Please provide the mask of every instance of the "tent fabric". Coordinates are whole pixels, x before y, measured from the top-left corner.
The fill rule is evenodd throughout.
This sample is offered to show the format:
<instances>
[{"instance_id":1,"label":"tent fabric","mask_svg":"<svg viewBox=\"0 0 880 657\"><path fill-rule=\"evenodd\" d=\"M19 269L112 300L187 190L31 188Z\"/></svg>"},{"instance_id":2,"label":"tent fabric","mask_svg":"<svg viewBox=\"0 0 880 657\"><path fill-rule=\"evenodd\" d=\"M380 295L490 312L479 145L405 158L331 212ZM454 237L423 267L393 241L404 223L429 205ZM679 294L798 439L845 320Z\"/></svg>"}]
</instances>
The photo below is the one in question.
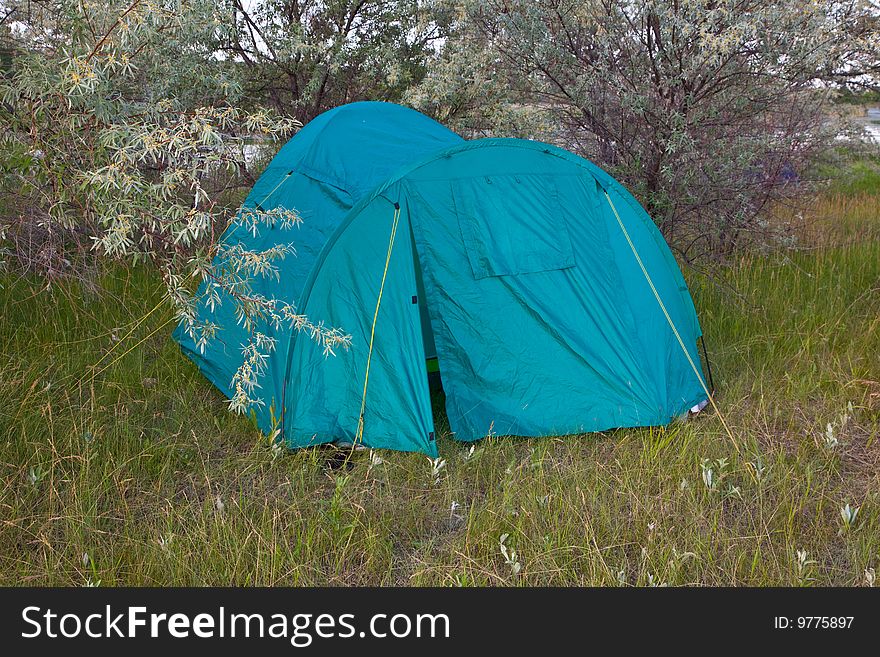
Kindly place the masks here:
<instances>
[{"instance_id":1,"label":"tent fabric","mask_svg":"<svg viewBox=\"0 0 880 657\"><path fill-rule=\"evenodd\" d=\"M351 348L327 359L307 335L286 332L272 357L263 396L273 413L257 415L261 427L269 431L272 417L282 416L283 439L291 447L360 439L366 446L437 454L426 359L437 356L451 432L457 440L472 441L490 434L530 436L575 434L621 427L665 424L705 399L703 388L670 328L604 195L608 194L694 362L699 363L696 344L700 329L693 303L676 262L651 218L621 185L592 163L552 145L513 139L461 140L425 117L412 121L413 130L431 132L432 139L414 139L426 148L383 149L384 136L401 139L395 117L417 113L388 104L353 104L340 128L357 131L361 111L377 119L364 138L378 141L358 148L399 154L397 165L370 163L380 180L345 181L360 171L350 158L364 157L336 134L321 155L298 161L322 177L305 188L284 185L284 203L325 226L334 225L332 233L307 233L312 244L299 247L309 261L290 263L273 289L276 296L296 296L301 313L352 334ZM193 358L222 391L242 358L217 349ZM308 125L277 156L320 150L321 133ZM341 203L313 184L329 185L349 191ZM283 176L288 163L273 163L264 175ZM278 183L261 179L248 201ZM388 114L388 132L379 129L380 114ZM268 230L258 238L264 245L276 238ZM193 357L193 347L177 332L185 351ZM226 346L243 338L234 328ZM449 142L431 150L427 141Z\"/></svg>"},{"instance_id":2,"label":"tent fabric","mask_svg":"<svg viewBox=\"0 0 880 657\"><path fill-rule=\"evenodd\" d=\"M280 208L295 210L303 221L297 228L289 229L262 227L255 236L234 221L219 241L225 246L240 245L243 249L260 252L279 244L292 243L297 254L276 263L279 269L279 278L255 278L250 285L255 293L287 303L296 304L308 276L322 248L353 206L398 169L414 160L464 141L461 137L419 112L389 103L359 102L342 106L321 114L296 133L270 162L244 201L242 208L269 210ZM216 337L208 343L203 353L180 326L173 335L186 354L228 399L233 395L229 383L243 361L241 350L249 341L248 331L237 322L234 299L221 290L217 291L222 303L210 310L203 294L213 282L203 282L195 295L200 301L195 313L200 320L208 319L220 327ZM261 404L254 407L259 427L268 432L279 418L290 326L275 327L261 323L256 329L276 341L276 349L269 359L258 393ZM222 257L214 262L223 271Z\"/></svg>"}]
</instances>

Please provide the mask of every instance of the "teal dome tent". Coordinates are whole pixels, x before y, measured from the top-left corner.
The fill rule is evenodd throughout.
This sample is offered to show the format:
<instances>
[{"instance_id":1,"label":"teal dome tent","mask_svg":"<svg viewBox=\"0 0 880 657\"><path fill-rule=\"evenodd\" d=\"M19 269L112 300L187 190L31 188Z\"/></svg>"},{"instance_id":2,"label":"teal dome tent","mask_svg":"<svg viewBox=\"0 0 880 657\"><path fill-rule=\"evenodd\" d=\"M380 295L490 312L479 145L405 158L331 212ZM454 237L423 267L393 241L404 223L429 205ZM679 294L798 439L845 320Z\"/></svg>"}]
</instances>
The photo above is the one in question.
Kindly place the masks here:
<instances>
[{"instance_id":1,"label":"teal dome tent","mask_svg":"<svg viewBox=\"0 0 880 657\"><path fill-rule=\"evenodd\" d=\"M296 303L299 312L352 335L351 347L327 358L308 335L263 327L277 342L259 392L264 403L256 408L258 425L268 433L275 423L288 447L302 447L336 440L437 456L426 362L437 358L450 426L456 440L471 441L491 434L529 436L574 434L611 428L665 424L708 398L696 348L700 328L689 292L672 254L650 217L623 187L594 164L552 145L513 139L464 140L426 116L392 104L366 102L338 107L309 122L274 158L245 201L245 207L294 209L304 218L301 228L263 228L255 235L232 225L222 239L256 251L293 240L298 254L281 262L280 280L260 279L254 287L267 296ZM199 308L223 329L202 354L180 328L174 335L185 352L226 396L247 340L229 300L214 309Z\"/></svg>"}]
</instances>

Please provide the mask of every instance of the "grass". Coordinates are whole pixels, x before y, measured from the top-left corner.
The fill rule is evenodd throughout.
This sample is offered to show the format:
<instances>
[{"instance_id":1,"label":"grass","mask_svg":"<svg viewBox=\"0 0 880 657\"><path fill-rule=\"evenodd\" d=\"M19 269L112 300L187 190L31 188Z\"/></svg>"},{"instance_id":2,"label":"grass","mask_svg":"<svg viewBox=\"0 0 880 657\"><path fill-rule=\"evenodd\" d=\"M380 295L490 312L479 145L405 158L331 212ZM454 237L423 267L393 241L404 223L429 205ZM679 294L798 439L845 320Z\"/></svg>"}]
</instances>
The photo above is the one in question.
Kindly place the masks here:
<instances>
[{"instance_id":1,"label":"grass","mask_svg":"<svg viewBox=\"0 0 880 657\"><path fill-rule=\"evenodd\" d=\"M111 269L95 290L71 283L44 291L36 281L4 278L0 302L0 585L270 585L347 584L478 585L860 585L880 561L880 193L862 188L833 190L816 202L808 236L811 249L744 258L721 275L736 293L696 277L690 282L712 355L719 405L738 440L737 452L712 412L662 428L529 440L494 437L469 447L440 434L440 451L446 461L436 478L426 457L396 453L357 453L350 469L335 468L331 449L275 454L245 418L227 414L224 402L169 340L170 316L162 306L159 284L143 271ZM844 523L841 508L860 508L854 522Z\"/></svg>"},{"instance_id":2,"label":"grass","mask_svg":"<svg viewBox=\"0 0 880 657\"><path fill-rule=\"evenodd\" d=\"M817 174L832 177L831 196L840 198L839 196L869 199L880 189L880 157L876 156L870 157L860 157L854 161L848 162L843 167L830 165L818 167Z\"/></svg>"}]
</instances>

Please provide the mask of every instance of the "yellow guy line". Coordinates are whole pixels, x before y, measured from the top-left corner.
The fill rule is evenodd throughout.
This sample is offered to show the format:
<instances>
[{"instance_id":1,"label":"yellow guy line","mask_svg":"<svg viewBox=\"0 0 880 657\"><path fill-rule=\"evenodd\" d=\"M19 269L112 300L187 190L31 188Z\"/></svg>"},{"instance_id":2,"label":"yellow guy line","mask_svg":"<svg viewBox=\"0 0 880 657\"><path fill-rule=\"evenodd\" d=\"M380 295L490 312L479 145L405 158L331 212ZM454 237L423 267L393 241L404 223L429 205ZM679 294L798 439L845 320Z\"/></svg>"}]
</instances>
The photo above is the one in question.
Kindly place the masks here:
<instances>
[{"instance_id":1,"label":"yellow guy line","mask_svg":"<svg viewBox=\"0 0 880 657\"><path fill-rule=\"evenodd\" d=\"M390 260L398 226L400 213L399 205L395 202L395 209L385 264L372 323L364 380L363 391L356 436L354 443L356 444L362 441L364 427L364 416L367 390L377 319L389 267Z\"/></svg>"},{"instance_id":2,"label":"yellow guy line","mask_svg":"<svg viewBox=\"0 0 880 657\"><path fill-rule=\"evenodd\" d=\"M238 229L241 225L241 223L237 221L241 215L241 211L246 209L251 210L258 208L262 208L263 204L289 179L293 173L293 171L291 171L284 175L284 176L266 196L252 208L240 208L235 217L230 224L233 226L229 234L223 236L223 241L228 240Z\"/></svg>"},{"instance_id":3,"label":"yellow guy line","mask_svg":"<svg viewBox=\"0 0 880 657\"><path fill-rule=\"evenodd\" d=\"M109 350L92 366L96 368L120 345L154 312L165 303L167 297L163 297L155 307L135 322L134 326L121 338L115 342ZM292 172L288 172L263 199L263 200L256 205L260 206L280 188L280 186L290 178ZM78 381L78 385L85 381L88 375L85 375ZM92 374L93 377L107 369L106 367ZM171 322L166 321L162 326L162 328ZM231 234L238 228L238 223ZM157 331L154 331L149 337ZM129 353L127 351L123 355ZM139 341L135 346L140 343ZM117 359L112 362L116 362Z\"/></svg>"},{"instance_id":4,"label":"yellow guy line","mask_svg":"<svg viewBox=\"0 0 880 657\"><path fill-rule=\"evenodd\" d=\"M172 316L143 338L130 347L99 370L91 374L91 378L93 379L111 367L118 362L137 347L144 342L163 329L169 324L177 319L176 317ZM84 382L84 379L79 382Z\"/></svg>"},{"instance_id":5,"label":"yellow guy line","mask_svg":"<svg viewBox=\"0 0 880 657\"><path fill-rule=\"evenodd\" d=\"M603 192L628 243L660 307L678 342L697 378L713 407L737 452L741 452L739 446L724 417L717 406L712 394L708 389L698 368L697 368L663 302L618 213L614 204L607 191L603 187Z\"/></svg>"},{"instance_id":6,"label":"yellow guy line","mask_svg":"<svg viewBox=\"0 0 880 657\"><path fill-rule=\"evenodd\" d=\"M151 315L164 304L166 297L164 297L148 312L136 321L130 330L125 335L114 342L110 349L101 356L95 364L90 367L96 368L121 344ZM77 381L77 386L84 382L89 375L85 374Z\"/></svg>"}]
</instances>

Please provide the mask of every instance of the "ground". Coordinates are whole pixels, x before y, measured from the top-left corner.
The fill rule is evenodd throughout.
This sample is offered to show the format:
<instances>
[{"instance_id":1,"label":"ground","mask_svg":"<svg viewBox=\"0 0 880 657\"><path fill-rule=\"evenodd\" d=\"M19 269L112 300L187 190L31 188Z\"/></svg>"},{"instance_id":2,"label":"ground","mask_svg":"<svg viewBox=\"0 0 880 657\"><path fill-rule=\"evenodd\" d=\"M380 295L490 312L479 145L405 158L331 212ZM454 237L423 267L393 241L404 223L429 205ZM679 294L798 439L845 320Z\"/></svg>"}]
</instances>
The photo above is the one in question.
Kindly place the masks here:
<instances>
[{"instance_id":1,"label":"ground","mask_svg":"<svg viewBox=\"0 0 880 657\"><path fill-rule=\"evenodd\" d=\"M880 189L876 161L867 161L809 204L809 229L799 235L798 248L745 256L708 279L686 272L712 355L718 408L733 431L730 439L713 410L671 426L542 439L490 438L469 446L439 435L440 463L411 454L357 452L347 468L332 450L274 451L245 417L230 415L224 401L169 339L172 315L161 303L161 285L145 271L113 266L96 285L56 284L47 292L40 281L3 276L0 284L0 585L576 585L859 585L869 583L880 566Z\"/></svg>"}]
</instances>

